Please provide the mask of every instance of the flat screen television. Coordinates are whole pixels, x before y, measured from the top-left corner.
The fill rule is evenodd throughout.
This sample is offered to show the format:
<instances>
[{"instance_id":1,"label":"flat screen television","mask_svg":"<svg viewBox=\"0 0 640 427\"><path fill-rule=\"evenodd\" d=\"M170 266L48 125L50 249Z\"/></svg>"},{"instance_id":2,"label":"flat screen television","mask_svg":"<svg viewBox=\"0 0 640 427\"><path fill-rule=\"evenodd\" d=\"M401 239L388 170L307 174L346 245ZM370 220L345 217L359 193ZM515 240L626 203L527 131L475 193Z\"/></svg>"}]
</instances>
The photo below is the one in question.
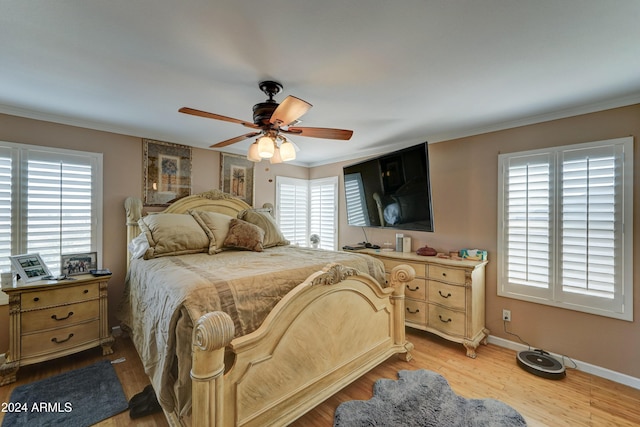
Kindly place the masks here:
<instances>
[{"instance_id":1,"label":"flat screen television","mask_svg":"<svg viewBox=\"0 0 640 427\"><path fill-rule=\"evenodd\" d=\"M378 227L433 232L434 228L429 172L428 144L427 142L403 149L355 164L343 167L348 224L354 226Z\"/></svg>"}]
</instances>

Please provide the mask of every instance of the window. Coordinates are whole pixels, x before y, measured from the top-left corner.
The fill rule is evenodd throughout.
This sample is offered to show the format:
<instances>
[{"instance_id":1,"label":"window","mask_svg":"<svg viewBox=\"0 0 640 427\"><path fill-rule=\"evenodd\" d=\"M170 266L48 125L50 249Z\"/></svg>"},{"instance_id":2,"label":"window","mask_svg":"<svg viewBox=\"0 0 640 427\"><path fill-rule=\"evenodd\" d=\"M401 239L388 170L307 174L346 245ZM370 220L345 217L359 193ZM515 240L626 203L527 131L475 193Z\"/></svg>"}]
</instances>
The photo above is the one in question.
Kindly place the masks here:
<instances>
[{"instance_id":1,"label":"window","mask_svg":"<svg viewBox=\"0 0 640 427\"><path fill-rule=\"evenodd\" d=\"M633 139L629 137L604 141L532 151L499 155L498 226L498 294L504 296L632 321L633 199Z\"/></svg>"},{"instance_id":2,"label":"window","mask_svg":"<svg viewBox=\"0 0 640 427\"><path fill-rule=\"evenodd\" d=\"M293 244L304 246L310 246L309 238L310 234L316 234L320 237L319 248L333 250L337 249L337 195L338 177L333 177L310 180L306 180L277 176L276 181L276 200L278 224L285 237Z\"/></svg>"},{"instance_id":3,"label":"window","mask_svg":"<svg viewBox=\"0 0 640 427\"><path fill-rule=\"evenodd\" d=\"M8 272L11 268L8 256L26 253L39 253L52 273L60 273L60 254L98 251L101 245L102 179L102 154L0 142L0 270Z\"/></svg>"}]
</instances>

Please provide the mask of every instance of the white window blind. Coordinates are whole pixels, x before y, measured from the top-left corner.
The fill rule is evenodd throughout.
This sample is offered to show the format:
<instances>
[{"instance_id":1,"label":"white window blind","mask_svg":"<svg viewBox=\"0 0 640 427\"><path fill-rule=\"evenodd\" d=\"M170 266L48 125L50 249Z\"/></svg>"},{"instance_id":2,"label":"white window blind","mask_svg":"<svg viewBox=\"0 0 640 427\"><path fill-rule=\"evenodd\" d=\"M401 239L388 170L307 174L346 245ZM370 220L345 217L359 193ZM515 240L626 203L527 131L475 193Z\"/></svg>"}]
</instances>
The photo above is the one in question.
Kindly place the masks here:
<instances>
[{"instance_id":1,"label":"white window blind","mask_svg":"<svg viewBox=\"0 0 640 427\"><path fill-rule=\"evenodd\" d=\"M277 176L276 181L276 196L277 220L280 228L284 235L291 243L303 246L310 246L309 238L310 234L317 234L320 238L319 248L335 250L337 243L337 193L338 177L333 177L310 180L297 179Z\"/></svg>"},{"instance_id":2,"label":"white window blind","mask_svg":"<svg viewBox=\"0 0 640 427\"><path fill-rule=\"evenodd\" d=\"M23 145L1 142L0 147L0 220L3 225L0 235L0 266L4 271L10 269L9 255L38 252L53 274L60 274L60 256L64 254L83 253L97 251L101 247L102 177L102 154ZM102 259L98 252L98 263Z\"/></svg>"},{"instance_id":3,"label":"white window blind","mask_svg":"<svg viewBox=\"0 0 640 427\"><path fill-rule=\"evenodd\" d=\"M632 321L632 262L633 138L622 138L612 140L520 153L499 155L499 224L498 229L499 295L506 296Z\"/></svg>"}]
</instances>

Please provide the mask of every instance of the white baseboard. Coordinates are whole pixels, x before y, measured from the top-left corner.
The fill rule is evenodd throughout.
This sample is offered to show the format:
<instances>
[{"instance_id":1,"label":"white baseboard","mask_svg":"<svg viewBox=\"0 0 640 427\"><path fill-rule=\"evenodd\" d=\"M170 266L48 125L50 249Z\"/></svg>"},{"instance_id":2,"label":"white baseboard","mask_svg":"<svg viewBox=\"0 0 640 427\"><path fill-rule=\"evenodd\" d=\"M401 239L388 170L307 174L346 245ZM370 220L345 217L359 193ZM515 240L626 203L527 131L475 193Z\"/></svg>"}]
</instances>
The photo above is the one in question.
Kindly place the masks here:
<instances>
[{"instance_id":1,"label":"white baseboard","mask_svg":"<svg viewBox=\"0 0 640 427\"><path fill-rule=\"evenodd\" d=\"M570 360L565 356L548 352L554 357L560 361L565 360L565 366L569 368L574 368L572 361L577 365L576 369L583 371L587 373L607 379L636 389L640 389L640 378L638 378L617 372L609 369L594 365L571 358ZM530 348L520 343L489 335L488 340L489 343L516 351L528 350Z\"/></svg>"}]
</instances>

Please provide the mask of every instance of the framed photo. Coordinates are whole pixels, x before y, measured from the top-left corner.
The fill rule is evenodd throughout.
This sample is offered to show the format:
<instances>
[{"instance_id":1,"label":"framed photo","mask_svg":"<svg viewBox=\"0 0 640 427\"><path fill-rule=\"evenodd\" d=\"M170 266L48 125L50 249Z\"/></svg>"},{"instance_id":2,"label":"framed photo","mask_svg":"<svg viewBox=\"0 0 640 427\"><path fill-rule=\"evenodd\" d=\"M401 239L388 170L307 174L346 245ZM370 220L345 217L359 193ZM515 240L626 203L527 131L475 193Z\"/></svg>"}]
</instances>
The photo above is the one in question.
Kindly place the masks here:
<instances>
[{"instance_id":1,"label":"framed photo","mask_svg":"<svg viewBox=\"0 0 640 427\"><path fill-rule=\"evenodd\" d=\"M144 181L144 206L167 206L177 199L190 195L191 191L191 162L192 158L191 147L182 145L144 139L143 143Z\"/></svg>"},{"instance_id":2,"label":"framed photo","mask_svg":"<svg viewBox=\"0 0 640 427\"><path fill-rule=\"evenodd\" d=\"M242 156L228 154L222 153L221 170L221 190L241 199L253 207L254 193L254 167L255 163Z\"/></svg>"},{"instance_id":3,"label":"framed photo","mask_svg":"<svg viewBox=\"0 0 640 427\"><path fill-rule=\"evenodd\" d=\"M67 254L61 255L61 274L64 275L70 276L82 274L89 274L89 270L97 270L97 252L87 252L89 253Z\"/></svg>"},{"instance_id":4,"label":"framed photo","mask_svg":"<svg viewBox=\"0 0 640 427\"><path fill-rule=\"evenodd\" d=\"M45 277L51 276L51 272L43 261L39 254L35 253L36 254L25 254L13 256L10 256L11 262L16 271L25 282L31 282L41 280Z\"/></svg>"}]
</instances>

